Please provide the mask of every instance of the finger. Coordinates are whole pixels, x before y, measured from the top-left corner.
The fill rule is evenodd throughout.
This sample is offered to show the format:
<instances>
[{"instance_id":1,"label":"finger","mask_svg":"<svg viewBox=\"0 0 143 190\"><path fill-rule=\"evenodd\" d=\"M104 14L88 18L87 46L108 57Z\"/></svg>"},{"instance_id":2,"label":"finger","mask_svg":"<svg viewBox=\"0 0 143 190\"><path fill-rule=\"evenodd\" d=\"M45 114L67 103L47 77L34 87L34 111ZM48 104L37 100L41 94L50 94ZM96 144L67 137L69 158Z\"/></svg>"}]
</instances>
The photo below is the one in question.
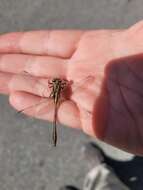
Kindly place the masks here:
<instances>
[{"instance_id":1,"label":"finger","mask_svg":"<svg viewBox=\"0 0 143 190\"><path fill-rule=\"evenodd\" d=\"M9 87L8 86L11 79L13 75L8 73L4 73L0 72L0 93L4 94L8 94L9 92Z\"/></svg>"},{"instance_id":2,"label":"finger","mask_svg":"<svg viewBox=\"0 0 143 190\"><path fill-rule=\"evenodd\" d=\"M59 58L47 56L35 56L31 55L13 54L2 54L0 57L0 71L18 74L22 74L25 71L31 75L37 76L48 77L65 77L66 73L67 60Z\"/></svg>"},{"instance_id":3,"label":"finger","mask_svg":"<svg viewBox=\"0 0 143 190\"><path fill-rule=\"evenodd\" d=\"M49 97L51 92L51 88L50 90L48 83L49 79L45 78L47 79L42 79L30 76L18 75L13 75L13 76L9 82L9 85L8 86L10 91L21 91L29 93L43 97Z\"/></svg>"},{"instance_id":4,"label":"finger","mask_svg":"<svg viewBox=\"0 0 143 190\"><path fill-rule=\"evenodd\" d=\"M30 116L40 119L51 121L53 121L54 111L54 102L50 99L46 98L41 98L37 96L32 95L27 93L21 92L13 92L10 96L10 100L9 98L10 103L13 107L19 111L19 110L23 110L25 108L25 110L22 112ZM63 124L68 126L76 128L80 128L80 126L79 113L77 108L73 102L69 101L66 101L61 103L58 109L58 121ZM37 104L37 105L36 106L32 106L30 109L26 109L28 107L35 104ZM39 104L36 103L38 103L40 102L42 103ZM43 104L42 102L44 100L44 102ZM47 101L46 103L45 101L46 99Z\"/></svg>"},{"instance_id":5,"label":"finger","mask_svg":"<svg viewBox=\"0 0 143 190\"><path fill-rule=\"evenodd\" d=\"M63 30L54 30L52 31L48 30L46 31L35 31L23 32L19 32L4 34L0 36L0 52L11 53L19 53L38 54L42 54L54 56L64 57L69 57L72 55L76 48L76 46L83 32L84 31L76 31L72 30L67 31Z\"/></svg>"}]
</instances>

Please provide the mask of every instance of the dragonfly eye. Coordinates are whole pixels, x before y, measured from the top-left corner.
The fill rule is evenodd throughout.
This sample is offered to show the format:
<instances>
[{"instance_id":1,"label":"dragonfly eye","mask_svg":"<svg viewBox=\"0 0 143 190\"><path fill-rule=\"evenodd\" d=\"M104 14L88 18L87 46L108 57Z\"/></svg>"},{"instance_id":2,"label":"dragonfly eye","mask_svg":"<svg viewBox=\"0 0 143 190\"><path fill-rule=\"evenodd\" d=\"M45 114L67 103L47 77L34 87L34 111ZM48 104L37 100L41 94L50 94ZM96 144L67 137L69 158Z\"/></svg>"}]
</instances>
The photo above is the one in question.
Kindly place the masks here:
<instances>
[{"instance_id":1,"label":"dragonfly eye","mask_svg":"<svg viewBox=\"0 0 143 190\"><path fill-rule=\"evenodd\" d=\"M56 82L56 79L52 79L52 82Z\"/></svg>"}]
</instances>

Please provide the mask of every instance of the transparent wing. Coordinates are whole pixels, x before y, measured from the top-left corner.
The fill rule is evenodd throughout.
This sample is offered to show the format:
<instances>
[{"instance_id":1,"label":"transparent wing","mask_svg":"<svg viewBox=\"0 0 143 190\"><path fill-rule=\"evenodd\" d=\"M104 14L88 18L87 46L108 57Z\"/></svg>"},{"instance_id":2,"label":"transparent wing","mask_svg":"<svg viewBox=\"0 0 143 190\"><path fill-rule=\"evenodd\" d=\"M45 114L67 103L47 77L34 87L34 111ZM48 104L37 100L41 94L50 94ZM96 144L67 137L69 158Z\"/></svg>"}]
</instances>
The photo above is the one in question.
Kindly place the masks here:
<instances>
[{"instance_id":1,"label":"transparent wing","mask_svg":"<svg viewBox=\"0 0 143 190\"><path fill-rule=\"evenodd\" d=\"M95 78L92 76L90 75L86 77L82 79L81 79L77 82L74 84L73 82L72 91L73 93L77 90L84 85L86 85L84 84L94 80Z\"/></svg>"},{"instance_id":2,"label":"transparent wing","mask_svg":"<svg viewBox=\"0 0 143 190\"><path fill-rule=\"evenodd\" d=\"M90 76L88 76L83 79L77 82L76 84L72 82L71 84L71 81L63 80L63 81L62 85L63 84L61 88L63 89L67 86L71 87L69 86L71 86L72 90L73 93L75 91L87 82L91 80L93 80L94 77ZM19 114L24 112L25 110L30 109L36 106L40 105L44 103L46 103L47 99L43 99L45 100L42 100L39 102L33 105L27 106L29 107L23 108L24 109L18 111L17 113ZM53 143L51 143L52 141L52 131L49 133L51 134L48 141L50 141L49 144L49 148L52 147ZM52 84L49 80L49 85L48 87L51 88L51 93L49 97L53 99L52 92L53 94L52 89ZM37 82L41 85L42 85L46 90L47 86L45 85L37 79ZM32 77L32 75L24 71L23 74L24 75L26 76L27 75ZM52 127L51 128L50 126L51 130L53 130ZM55 122L54 120L53 122Z\"/></svg>"}]
</instances>

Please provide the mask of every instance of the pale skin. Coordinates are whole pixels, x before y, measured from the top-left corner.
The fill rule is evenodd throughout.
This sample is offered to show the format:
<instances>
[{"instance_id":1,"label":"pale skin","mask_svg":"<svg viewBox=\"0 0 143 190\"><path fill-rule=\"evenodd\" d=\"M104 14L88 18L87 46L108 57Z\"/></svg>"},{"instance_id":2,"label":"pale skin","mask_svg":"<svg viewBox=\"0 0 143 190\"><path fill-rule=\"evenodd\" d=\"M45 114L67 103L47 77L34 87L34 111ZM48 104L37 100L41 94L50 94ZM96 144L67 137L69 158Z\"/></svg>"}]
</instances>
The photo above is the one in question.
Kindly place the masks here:
<instances>
[{"instance_id":1,"label":"pale skin","mask_svg":"<svg viewBox=\"0 0 143 190\"><path fill-rule=\"evenodd\" d=\"M143 87L143 56L141 55L143 52L143 22L140 22L135 25L127 29L121 30L99 30L85 31L77 30L67 31L63 30L41 31L19 32L0 35L0 92L9 95L9 102L16 110L21 110L30 106L36 105L28 109L25 109L24 114L49 121L53 120L54 103L49 97L51 90L48 85L48 80L56 77L65 79L70 81L67 88L63 91L62 96L66 93L66 97L62 98L58 111L58 121L64 125L83 130L85 133L98 138L105 142L134 154L143 155L143 105L142 101ZM40 101L45 101L39 105Z\"/></svg>"}]
</instances>

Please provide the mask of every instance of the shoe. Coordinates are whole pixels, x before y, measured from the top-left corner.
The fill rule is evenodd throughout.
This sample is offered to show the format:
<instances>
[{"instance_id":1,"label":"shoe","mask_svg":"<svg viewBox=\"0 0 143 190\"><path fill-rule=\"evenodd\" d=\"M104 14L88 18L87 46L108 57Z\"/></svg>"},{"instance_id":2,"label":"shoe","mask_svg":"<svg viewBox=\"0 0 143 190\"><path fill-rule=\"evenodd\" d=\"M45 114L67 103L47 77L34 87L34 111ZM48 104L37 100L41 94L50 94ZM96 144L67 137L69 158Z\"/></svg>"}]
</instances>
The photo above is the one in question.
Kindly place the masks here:
<instances>
[{"instance_id":1,"label":"shoe","mask_svg":"<svg viewBox=\"0 0 143 190\"><path fill-rule=\"evenodd\" d=\"M105 161L104 156L105 158L105 156L102 150L96 145L92 142L90 142L84 145L83 146L81 150L83 158L85 159L90 167L91 168L95 167L99 165Z\"/></svg>"},{"instance_id":2,"label":"shoe","mask_svg":"<svg viewBox=\"0 0 143 190\"><path fill-rule=\"evenodd\" d=\"M66 186L62 187L58 190L79 190L79 189L73 186L68 185Z\"/></svg>"}]
</instances>

